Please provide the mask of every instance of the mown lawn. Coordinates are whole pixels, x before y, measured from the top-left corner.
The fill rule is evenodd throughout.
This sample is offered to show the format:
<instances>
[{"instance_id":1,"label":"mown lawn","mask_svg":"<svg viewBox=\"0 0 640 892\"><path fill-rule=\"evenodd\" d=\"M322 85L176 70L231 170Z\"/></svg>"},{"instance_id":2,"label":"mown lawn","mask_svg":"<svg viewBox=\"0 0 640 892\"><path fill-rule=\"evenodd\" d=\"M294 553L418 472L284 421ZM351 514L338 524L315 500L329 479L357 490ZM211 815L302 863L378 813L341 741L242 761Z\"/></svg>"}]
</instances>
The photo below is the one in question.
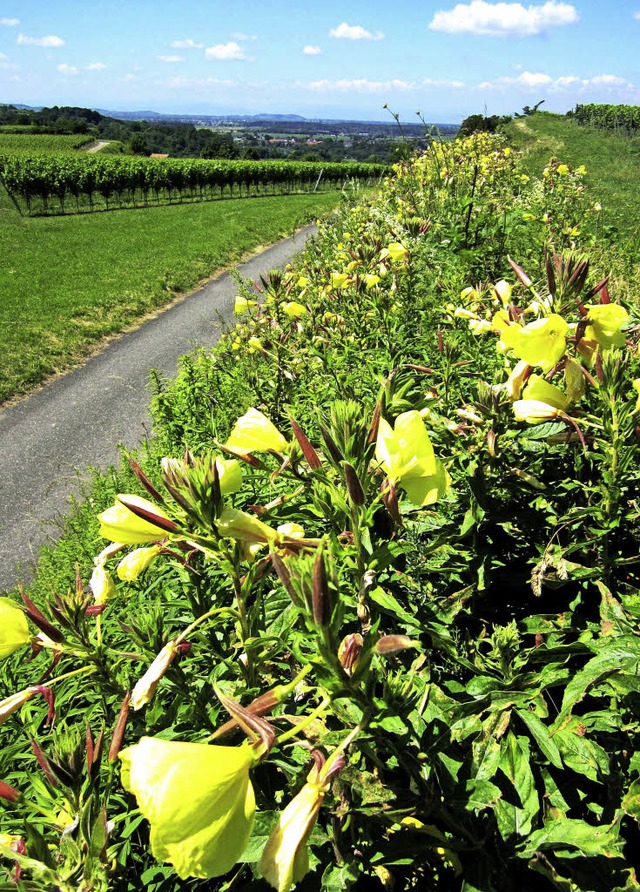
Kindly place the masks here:
<instances>
[{"instance_id":1,"label":"mown lawn","mask_svg":"<svg viewBox=\"0 0 640 892\"><path fill-rule=\"evenodd\" d=\"M538 113L532 116L515 120L506 128L510 139L523 153L523 162L529 174L539 177L549 160L554 157L574 167L586 165L585 181L590 193L603 204L602 223L623 249L636 250L640 243L640 139L580 126L574 121L563 116L546 113Z\"/></svg>"},{"instance_id":2,"label":"mown lawn","mask_svg":"<svg viewBox=\"0 0 640 892\"><path fill-rule=\"evenodd\" d=\"M220 269L236 263L244 254L291 234L294 229L335 207L341 201L339 192L270 197L134 209L68 217L20 218L4 190L0 190L0 402L25 392L50 375L70 367L93 349L102 338L118 331Z\"/></svg>"}]
</instances>

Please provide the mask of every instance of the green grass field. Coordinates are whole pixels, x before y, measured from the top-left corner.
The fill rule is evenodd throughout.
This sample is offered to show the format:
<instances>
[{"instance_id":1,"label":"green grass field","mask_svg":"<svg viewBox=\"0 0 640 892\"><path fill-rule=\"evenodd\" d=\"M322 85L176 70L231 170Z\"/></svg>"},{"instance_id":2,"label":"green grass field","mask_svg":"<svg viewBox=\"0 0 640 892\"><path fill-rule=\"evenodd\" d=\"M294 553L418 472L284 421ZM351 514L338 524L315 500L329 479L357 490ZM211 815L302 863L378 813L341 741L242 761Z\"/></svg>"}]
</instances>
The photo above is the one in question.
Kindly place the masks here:
<instances>
[{"instance_id":1,"label":"green grass field","mask_svg":"<svg viewBox=\"0 0 640 892\"><path fill-rule=\"evenodd\" d=\"M246 253L292 233L296 227L331 210L340 202L340 193L307 194L165 206L67 217L20 218L4 189L0 190L0 402L24 393L54 373L68 368L86 356L104 337L117 332L218 270L234 263Z\"/></svg>"},{"instance_id":2,"label":"green grass field","mask_svg":"<svg viewBox=\"0 0 640 892\"><path fill-rule=\"evenodd\" d=\"M640 244L640 139L580 126L574 121L563 116L540 112L530 117L518 119L508 125L507 132L514 145L522 151L525 168L533 175L539 176L552 156L575 167L584 164L588 170L584 180L591 194L599 199L603 206L603 223L612 229L612 234L620 247L635 250Z\"/></svg>"}]
</instances>

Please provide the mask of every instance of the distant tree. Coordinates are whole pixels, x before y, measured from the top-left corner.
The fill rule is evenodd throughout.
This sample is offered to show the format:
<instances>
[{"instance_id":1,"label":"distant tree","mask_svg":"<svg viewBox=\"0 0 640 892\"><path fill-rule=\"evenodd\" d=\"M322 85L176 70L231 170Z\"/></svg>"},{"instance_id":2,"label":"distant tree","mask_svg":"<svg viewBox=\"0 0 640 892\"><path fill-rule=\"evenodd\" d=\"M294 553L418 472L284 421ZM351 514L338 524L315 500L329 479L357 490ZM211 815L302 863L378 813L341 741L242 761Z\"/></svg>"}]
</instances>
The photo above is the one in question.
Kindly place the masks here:
<instances>
[{"instance_id":1,"label":"distant tree","mask_svg":"<svg viewBox=\"0 0 640 892\"><path fill-rule=\"evenodd\" d=\"M260 160L260 153L255 146L247 146L244 150L241 157L245 160Z\"/></svg>"},{"instance_id":2,"label":"distant tree","mask_svg":"<svg viewBox=\"0 0 640 892\"><path fill-rule=\"evenodd\" d=\"M134 132L129 142L129 148L130 152L136 155L149 155L149 149L145 137L139 133Z\"/></svg>"},{"instance_id":3,"label":"distant tree","mask_svg":"<svg viewBox=\"0 0 640 892\"><path fill-rule=\"evenodd\" d=\"M546 101L543 99L537 103L533 106L526 105L523 107L522 114L514 113L517 118L526 116L530 116L536 113L541 105Z\"/></svg>"},{"instance_id":4,"label":"distant tree","mask_svg":"<svg viewBox=\"0 0 640 892\"><path fill-rule=\"evenodd\" d=\"M491 116L487 116L480 114L474 114L463 120L459 132L459 136L464 137L468 136L476 132L487 132L492 133L496 131L500 125L506 123L511 120L511 116L506 115L502 116L495 115Z\"/></svg>"}]
</instances>

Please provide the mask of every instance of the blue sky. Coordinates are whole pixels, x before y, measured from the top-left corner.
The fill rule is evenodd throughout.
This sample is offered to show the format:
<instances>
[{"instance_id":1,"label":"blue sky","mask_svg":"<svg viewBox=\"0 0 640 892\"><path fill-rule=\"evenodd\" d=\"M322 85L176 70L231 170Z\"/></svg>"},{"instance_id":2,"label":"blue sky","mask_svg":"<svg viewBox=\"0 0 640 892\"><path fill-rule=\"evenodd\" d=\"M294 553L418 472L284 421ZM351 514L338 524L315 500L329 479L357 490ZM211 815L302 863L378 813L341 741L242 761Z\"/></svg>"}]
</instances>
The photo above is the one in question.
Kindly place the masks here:
<instances>
[{"instance_id":1,"label":"blue sky","mask_svg":"<svg viewBox=\"0 0 640 892\"><path fill-rule=\"evenodd\" d=\"M390 120L385 103L405 121L415 121L418 109L429 122L455 123L472 113L508 114L544 99L546 110L564 112L581 101L640 103L640 0L535 0L531 3L487 0L386 0L313 0L186 0L171 3L153 0L0 0L0 101L36 105L74 105L117 110L151 109L171 113L294 113L309 117Z\"/></svg>"}]
</instances>

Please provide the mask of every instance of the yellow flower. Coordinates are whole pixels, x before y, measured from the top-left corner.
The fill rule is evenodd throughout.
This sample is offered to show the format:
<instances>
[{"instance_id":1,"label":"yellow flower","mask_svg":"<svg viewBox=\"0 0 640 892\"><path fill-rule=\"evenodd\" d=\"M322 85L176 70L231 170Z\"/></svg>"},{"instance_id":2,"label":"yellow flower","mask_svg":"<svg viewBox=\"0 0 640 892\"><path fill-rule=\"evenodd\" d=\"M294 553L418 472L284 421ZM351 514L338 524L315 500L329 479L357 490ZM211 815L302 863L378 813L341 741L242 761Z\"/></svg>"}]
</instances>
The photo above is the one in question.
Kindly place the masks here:
<instances>
[{"instance_id":1,"label":"yellow flower","mask_svg":"<svg viewBox=\"0 0 640 892\"><path fill-rule=\"evenodd\" d=\"M161 546L155 545L136 549L125 556L118 564L116 570L118 576L121 580L129 582L135 581L148 567L161 551Z\"/></svg>"},{"instance_id":2,"label":"yellow flower","mask_svg":"<svg viewBox=\"0 0 640 892\"><path fill-rule=\"evenodd\" d=\"M527 384L522 393L523 401L537 401L564 411L567 407L568 401L564 393L557 387L538 375L532 374L528 380Z\"/></svg>"},{"instance_id":3,"label":"yellow flower","mask_svg":"<svg viewBox=\"0 0 640 892\"><path fill-rule=\"evenodd\" d=\"M256 305L256 301L245 298L241 296L236 296L234 306L234 312L238 315L242 315L248 311L252 307Z\"/></svg>"},{"instance_id":4,"label":"yellow flower","mask_svg":"<svg viewBox=\"0 0 640 892\"><path fill-rule=\"evenodd\" d=\"M433 448L420 413L413 410L397 416L393 430L385 419L380 420L376 449L376 458L392 482L400 484L411 502L416 505L422 506L433 504L445 493L447 486L447 475L443 465L434 455Z\"/></svg>"},{"instance_id":5,"label":"yellow flower","mask_svg":"<svg viewBox=\"0 0 640 892\"><path fill-rule=\"evenodd\" d=\"M254 516L233 508L225 508L216 522L218 532L222 537L237 539L249 544L267 544L278 539L278 533Z\"/></svg>"},{"instance_id":6,"label":"yellow flower","mask_svg":"<svg viewBox=\"0 0 640 892\"><path fill-rule=\"evenodd\" d=\"M281 813L277 823L266 843L258 868L261 875L279 892L288 892L292 885L299 882L309 871L307 843L326 793L330 785L330 763L326 762L321 767L316 764L309 773L306 783Z\"/></svg>"},{"instance_id":7,"label":"yellow flower","mask_svg":"<svg viewBox=\"0 0 640 892\"><path fill-rule=\"evenodd\" d=\"M380 276L376 274L365 274L363 278L365 283L366 289L370 290L378 284L381 280Z\"/></svg>"},{"instance_id":8,"label":"yellow flower","mask_svg":"<svg viewBox=\"0 0 640 892\"><path fill-rule=\"evenodd\" d=\"M249 338L247 343L249 348L249 353L254 353L262 350L263 346L261 340L255 336Z\"/></svg>"},{"instance_id":9,"label":"yellow flower","mask_svg":"<svg viewBox=\"0 0 640 892\"><path fill-rule=\"evenodd\" d=\"M10 598L0 597L0 659L5 658L28 643L32 638L25 614Z\"/></svg>"},{"instance_id":10,"label":"yellow flower","mask_svg":"<svg viewBox=\"0 0 640 892\"><path fill-rule=\"evenodd\" d=\"M539 367L545 372L550 371L564 354L566 349L566 336L569 329L568 323L560 316L556 314L552 314L545 318L536 320L524 326L511 324L501 329L501 341L505 348L512 351L517 358L524 360L530 365Z\"/></svg>"},{"instance_id":11,"label":"yellow flower","mask_svg":"<svg viewBox=\"0 0 640 892\"><path fill-rule=\"evenodd\" d=\"M504 280L499 280L493 287L495 293L504 307L508 306L511 300L512 290L511 285Z\"/></svg>"},{"instance_id":12,"label":"yellow flower","mask_svg":"<svg viewBox=\"0 0 640 892\"><path fill-rule=\"evenodd\" d=\"M623 347L626 339L625 334L622 329L629 320L629 314L620 304L609 304L597 305L588 307L587 326L584 337L588 340L595 340L602 348Z\"/></svg>"},{"instance_id":13,"label":"yellow flower","mask_svg":"<svg viewBox=\"0 0 640 892\"><path fill-rule=\"evenodd\" d=\"M20 709L27 701L31 699L40 692L35 686L20 691L0 701L0 725L11 715Z\"/></svg>"},{"instance_id":14,"label":"yellow flower","mask_svg":"<svg viewBox=\"0 0 640 892\"><path fill-rule=\"evenodd\" d=\"M337 289L342 289L347 287L349 283L349 278L347 274L343 273L331 273L331 284L332 288Z\"/></svg>"},{"instance_id":15,"label":"yellow flower","mask_svg":"<svg viewBox=\"0 0 640 892\"><path fill-rule=\"evenodd\" d=\"M307 313L308 312L307 308L303 305L295 301L291 301L286 303L281 307L284 313L292 318L297 318Z\"/></svg>"},{"instance_id":16,"label":"yellow flower","mask_svg":"<svg viewBox=\"0 0 640 892\"><path fill-rule=\"evenodd\" d=\"M565 164L559 164L557 168L557 171L558 175L563 176L567 175L569 172L569 167Z\"/></svg>"},{"instance_id":17,"label":"yellow flower","mask_svg":"<svg viewBox=\"0 0 640 892\"><path fill-rule=\"evenodd\" d=\"M112 541L124 544L142 544L154 542L161 539L166 538L169 527L172 523L166 514L155 504L141 497L131 494L117 496L117 503L97 516L100 521L99 535ZM128 508L126 503L145 511L156 517L167 521L168 525L161 526L140 517Z\"/></svg>"},{"instance_id":18,"label":"yellow flower","mask_svg":"<svg viewBox=\"0 0 640 892\"><path fill-rule=\"evenodd\" d=\"M634 410L634 412L640 412L640 379L634 379L631 384L638 394L638 396Z\"/></svg>"},{"instance_id":19,"label":"yellow flower","mask_svg":"<svg viewBox=\"0 0 640 892\"><path fill-rule=\"evenodd\" d=\"M208 878L224 875L234 866L246 845L252 830L255 808L255 799L248 772L257 759L257 752L246 744L237 748L170 741L144 736L138 743L120 752L123 787L136 796L140 810L151 825L150 841L153 854L158 860L172 863L181 880L189 877Z\"/></svg>"},{"instance_id":20,"label":"yellow flower","mask_svg":"<svg viewBox=\"0 0 640 892\"><path fill-rule=\"evenodd\" d=\"M408 255L408 251L406 247L400 243L391 243L380 252L380 259L384 260L388 258L394 263L405 259Z\"/></svg>"},{"instance_id":21,"label":"yellow flower","mask_svg":"<svg viewBox=\"0 0 640 892\"><path fill-rule=\"evenodd\" d=\"M505 385L505 388L511 400L514 401L519 397L525 382L530 374L531 368L524 360L520 360L513 369Z\"/></svg>"},{"instance_id":22,"label":"yellow flower","mask_svg":"<svg viewBox=\"0 0 640 892\"><path fill-rule=\"evenodd\" d=\"M518 400L513 403L514 416L517 421L524 421L530 424L537 424L543 421L548 421L562 416L563 412L559 409L547 403L537 400L529 399L527 400Z\"/></svg>"},{"instance_id":23,"label":"yellow flower","mask_svg":"<svg viewBox=\"0 0 640 892\"><path fill-rule=\"evenodd\" d=\"M94 568L89 584L96 604L101 605L106 604L108 600L116 594L116 587L108 571L102 563L98 563Z\"/></svg>"},{"instance_id":24,"label":"yellow flower","mask_svg":"<svg viewBox=\"0 0 640 892\"><path fill-rule=\"evenodd\" d=\"M289 445L283 436L266 416L255 408L250 408L236 423L225 445L229 449L242 453L271 451L283 453L289 451Z\"/></svg>"}]
</instances>

